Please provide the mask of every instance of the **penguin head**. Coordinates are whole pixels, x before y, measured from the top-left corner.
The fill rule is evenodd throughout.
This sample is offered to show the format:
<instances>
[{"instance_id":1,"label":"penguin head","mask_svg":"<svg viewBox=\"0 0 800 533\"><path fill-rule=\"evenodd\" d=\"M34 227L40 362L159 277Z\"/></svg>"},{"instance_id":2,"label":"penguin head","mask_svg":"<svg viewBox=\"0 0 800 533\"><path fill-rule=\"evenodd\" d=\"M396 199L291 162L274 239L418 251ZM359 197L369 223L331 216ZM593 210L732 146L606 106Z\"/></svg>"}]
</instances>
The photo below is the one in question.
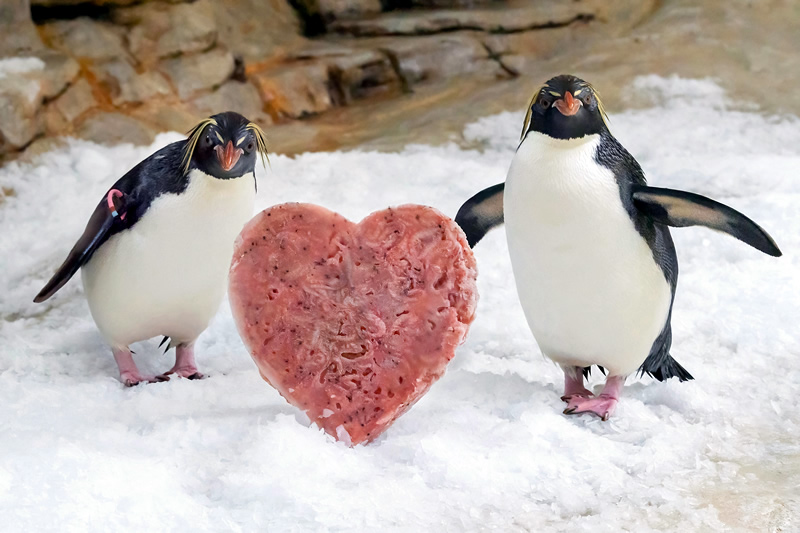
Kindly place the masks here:
<instances>
[{"instance_id":1,"label":"penguin head","mask_svg":"<svg viewBox=\"0 0 800 533\"><path fill-rule=\"evenodd\" d=\"M254 172L257 156L261 155L263 161L267 154L265 134L259 126L235 112L224 112L203 120L189 132L184 151L184 172L195 168L215 178L222 179L233 179Z\"/></svg>"},{"instance_id":2,"label":"penguin head","mask_svg":"<svg viewBox=\"0 0 800 533\"><path fill-rule=\"evenodd\" d=\"M571 75L560 75L551 79L534 94L528 108L522 135L523 140L529 131L535 131L557 139L575 139L590 135L608 131L607 118L598 94L591 85L581 79Z\"/></svg>"}]
</instances>

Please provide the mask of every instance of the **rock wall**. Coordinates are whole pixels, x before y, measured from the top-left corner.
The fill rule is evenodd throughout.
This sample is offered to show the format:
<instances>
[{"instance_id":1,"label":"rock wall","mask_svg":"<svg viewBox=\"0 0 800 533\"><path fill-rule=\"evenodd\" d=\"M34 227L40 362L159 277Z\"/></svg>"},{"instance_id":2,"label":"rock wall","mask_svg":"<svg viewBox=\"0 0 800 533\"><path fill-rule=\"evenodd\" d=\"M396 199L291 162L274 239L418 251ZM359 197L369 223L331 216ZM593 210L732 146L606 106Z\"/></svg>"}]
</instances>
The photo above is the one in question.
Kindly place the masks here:
<instances>
[{"instance_id":1,"label":"rock wall","mask_svg":"<svg viewBox=\"0 0 800 533\"><path fill-rule=\"evenodd\" d=\"M363 100L400 97L423 84L445 83L461 77L482 78L488 83L516 76L531 61L551 56L570 44L625 32L654 9L655 0L625 0L611 3L600 0L203 0L188 1L172 0L0 0L0 157L31 147L34 151L48 148L58 136L70 135L105 143L129 142L148 143L159 130L188 130L200 117L231 108L264 125L300 120Z\"/></svg>"}]
</instances>

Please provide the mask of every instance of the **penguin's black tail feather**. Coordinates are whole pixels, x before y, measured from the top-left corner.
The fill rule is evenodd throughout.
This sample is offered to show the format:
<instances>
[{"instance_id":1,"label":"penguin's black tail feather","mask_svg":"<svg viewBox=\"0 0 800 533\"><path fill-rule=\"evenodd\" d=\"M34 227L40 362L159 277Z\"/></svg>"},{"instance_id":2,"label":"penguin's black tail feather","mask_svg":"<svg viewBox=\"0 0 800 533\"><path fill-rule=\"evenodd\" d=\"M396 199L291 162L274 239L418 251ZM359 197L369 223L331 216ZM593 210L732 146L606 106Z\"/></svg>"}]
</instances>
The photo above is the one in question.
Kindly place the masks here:
<instances>
[{"instance_id":1,"label":"penguin's black tail feather","mask_svg":"<svg viewBox=\"0 0 800 533\"><path fill-rule=\"evenodd\" d=\"M689 381L695 378L670 355L666 355L666 356L657 368L652 368L646 369L644 365L639 370L640 375L646 374L660 381L664 381L667 379L674 377L678 378L680 382Z\"/></svg>"},{"instance_id":2,"label":"penguin's black tail feather","mask_svg":"<svg viewBox=\"0 0 800 533\"><path fill-rule=\"evenodd\" d=\"M169 336L164 336L161 341L158 347L159 348L160 348L166 343L167 343L166 347L164 351L165 355L168 352L171 347L171 345L170 338Z\"/></svg>"},{"instance_id":3,"label":"penguin's black tail feather","mask_svg":"<svg viewBox=\"0 0 800 533\"><path fill-rule=\"evenodd\" d=\"M587 366L582 369L583 376L584 378L588 378L591 374L592 370L592 366ZM596 364L597 367L604 376L608 373L607 372L603 366L597 365Z\"/></svg>"}]
</instances>

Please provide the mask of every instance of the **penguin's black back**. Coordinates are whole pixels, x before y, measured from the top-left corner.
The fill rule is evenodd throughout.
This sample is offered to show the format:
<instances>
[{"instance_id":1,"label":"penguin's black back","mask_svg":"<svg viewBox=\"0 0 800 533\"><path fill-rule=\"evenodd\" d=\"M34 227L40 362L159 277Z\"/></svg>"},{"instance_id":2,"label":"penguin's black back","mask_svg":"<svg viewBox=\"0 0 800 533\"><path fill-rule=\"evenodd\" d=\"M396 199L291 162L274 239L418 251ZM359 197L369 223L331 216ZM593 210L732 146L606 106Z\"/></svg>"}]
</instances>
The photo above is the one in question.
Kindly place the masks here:
<instances>
[{"instance_id":1,"label":"penguin's black back","mask_svg":"<svg viewBox=\"0 0 800 533\"><path fill-rule=\"evenodd\" d=\"M33 300L37 303L45 301L61 288L76 272L90 260L95 252L111 237L128 229L137 223L158 196L168 193L179 194L185 191L188 185L188 178L182 167L183 152L186 141L178 141L163 148L139 163L117 181L98 203L83 233L71 250L67 258L45 286ZM109 193L113 190L119 191L122 196L114 195L121 203L121 214L113 213L109 205Z\"/></svg>"},{"instance_id":2,"label":"penguin's black back","mask_svg":"<svg viewBox=\"0 0 800 533\"><path fill-rule=\"evenodd\" d=\"M646 185L646 179L640 166L633 156L608 132L603 132L596 156L596 161L613 172L619 188L622 203L632 220L637 231L647 243L655 261L661 269L671 289L671 299L669 312L663 329L655 340L647 357L639 369L640 374L647 374L661 381L675 376L681 381L694 379L669 353L672 341L671 324L671 316L678 279L678 264L676 251L668 226L657 223L640 212L633 203L632 185Z\"/></svg>"},{"instance_id":3,"label":"penguin's black back","mask_svg":"<svg viewBox=\"0 0 800 533\"><path fill-rule=\"evenodd\" d=\"M111 188L121 191L124 195L126 217L124 221L113 225L97 244L95 250L112 236L125 230L136 224L149 208L154 200L163 194L179 194L185 191L188 186L188 179L182 168L183 151L186 141L182 140L170 144L159 150L136 165L118 180L114 184ZM105 195L98 205L98 209L105 209L107 201ZM85 258L84 264L89 261L91 255Z\"/></svg>"}]
</instances>

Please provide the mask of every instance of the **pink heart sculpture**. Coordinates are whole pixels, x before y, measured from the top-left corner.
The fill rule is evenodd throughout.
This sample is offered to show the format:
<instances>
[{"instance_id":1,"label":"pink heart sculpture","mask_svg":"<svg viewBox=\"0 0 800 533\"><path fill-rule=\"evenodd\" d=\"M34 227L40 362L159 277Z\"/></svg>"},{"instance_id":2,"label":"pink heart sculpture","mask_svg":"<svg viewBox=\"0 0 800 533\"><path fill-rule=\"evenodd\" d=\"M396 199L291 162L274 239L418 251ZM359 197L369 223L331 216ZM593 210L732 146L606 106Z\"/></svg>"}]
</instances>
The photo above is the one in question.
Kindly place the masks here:
<instances>
[{"instance_id":1,"label":"pink heart sculpture","mask_svg":"<svg viewBox=\"0 0 800 533\"><path fill-rule=\"evenodd\" d=\"M245 227L236 242L229 283L229 297L237 328L263 378L325 431L349 445L372 441L417 401L444 372L458 345L464 341L477 304L476 263L462 231L452 220L430 207L408 205L376 212L356 224L322 207L308 204L282 204L259 213Z\"/></svg>"}]
</instances>

